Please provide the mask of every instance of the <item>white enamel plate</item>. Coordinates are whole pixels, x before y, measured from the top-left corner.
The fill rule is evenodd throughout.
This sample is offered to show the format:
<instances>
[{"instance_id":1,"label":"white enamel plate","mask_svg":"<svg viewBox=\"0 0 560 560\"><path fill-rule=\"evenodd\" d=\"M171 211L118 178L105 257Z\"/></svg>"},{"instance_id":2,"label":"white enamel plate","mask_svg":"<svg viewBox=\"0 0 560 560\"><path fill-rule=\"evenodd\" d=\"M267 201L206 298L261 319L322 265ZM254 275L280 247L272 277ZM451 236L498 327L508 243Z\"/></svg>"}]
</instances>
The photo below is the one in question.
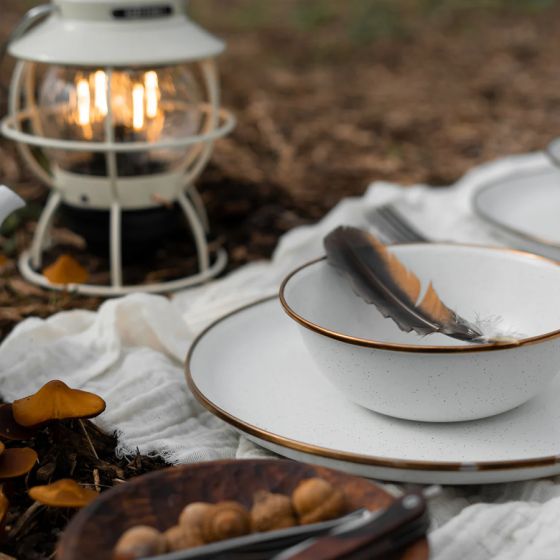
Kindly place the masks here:
<instances>
[{"instance_id":1,"label":"white enamel plate","mask_svg":"<svg viewBox=\"0 0 560 560\"><path fill-rule=\"evenodd\" d=\"M259 444L286 457L322 465L373 478L406 482L452 484L479 484L531 479L560 473L560 379L556 380L545 393L512 411L486 419L460 423L427 423L401 420L375 413L350 402L320 374L300 339L296 325L283 312L277 298L271 298L243 308L217 321L202 333L191 347L186 366L188 384L195 395L207 408Z\"/></svg>"},{"instance_id":2,"label":"white enamel plate","mask_svg":"<svg viewBox=\"0 0 560 560\"><path fill-rule=\"evenodd\" d=\"M509 175L483 186L474 196L473 201L474 212L492 226L496 232L509 245L543 255L556 260L560 260L560 219L558 211L560 207L560 170L551 167L529 173Z\"/></svg>"}]
</instances>

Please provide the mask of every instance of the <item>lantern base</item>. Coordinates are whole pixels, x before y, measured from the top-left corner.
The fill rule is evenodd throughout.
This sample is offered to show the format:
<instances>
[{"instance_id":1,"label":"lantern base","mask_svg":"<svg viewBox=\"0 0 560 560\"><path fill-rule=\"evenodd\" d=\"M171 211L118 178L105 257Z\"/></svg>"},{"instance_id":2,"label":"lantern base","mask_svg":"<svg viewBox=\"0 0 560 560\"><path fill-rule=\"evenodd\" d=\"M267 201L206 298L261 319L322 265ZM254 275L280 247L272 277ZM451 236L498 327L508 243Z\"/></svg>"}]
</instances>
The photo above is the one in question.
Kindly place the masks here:
<instances>
[{"instance_id":1,"label":"lantern base","mask_svg":"<svg viewBox=\"0 0 560 560\"><path fill-rule=\"evenodd\" d=\"M123 265L143 262L147 256L151 256L160 248L163 241L179 237L184 229L184 216L179 205L175 203L170 207L160 207L141 210L122 210L121 234L122 258ZM87 209L62 203L60 207L59 223L84 239L86 243L88 253L105 258L110 256L110 245L109 226L110 214L108 210Z\"/></svg>"},{"instance_id":2,"label":"lantern base","mask_svg":"<svg viewBox=\"0 0 560 560\"><path fill-rule=\"evenodd\" d=\"M159 283L116 286L88 284L53 284L42 274L34 270L31 265L31 251L26 251L21 254L18 263L19 270L25 279L44 288L86 295L106 297L122 296L132 293L162 293L175 291L206 282L220 273L225 267L227 263L227 252L223 249L218 249L213 260L208 268L202 272L186 277Z\"/></svg>"},{"instance_id":3,"label":"lantern base","mask_svg":"<svg viewBox=\"0 0 560 560\"><path fill-rule=\"evenodd\" d=\"M152 284L140 284L127 285L123 284L122 251L122 217L123 209L118 200L113 203L109 212L110 274L110 285L90 284L54 284L38 271L42 269L43 251L50 242L49 232L54 215L61 205L63 199L61 191L53 190L39 219L30 249L23 253L19 261L19 267L22 274L27 280L46 288L92 295L107 296L116 296L136 292L163 292L177 290L205 282L215 276L224 269L227 259L225 251L220 249L211 253L206 237L208 227L206 213L201 199L193 184L185 191L178 194L176 200L183 212L195 245L198 264L198 272L183 278Z\"/></svg>"}]
</instances>

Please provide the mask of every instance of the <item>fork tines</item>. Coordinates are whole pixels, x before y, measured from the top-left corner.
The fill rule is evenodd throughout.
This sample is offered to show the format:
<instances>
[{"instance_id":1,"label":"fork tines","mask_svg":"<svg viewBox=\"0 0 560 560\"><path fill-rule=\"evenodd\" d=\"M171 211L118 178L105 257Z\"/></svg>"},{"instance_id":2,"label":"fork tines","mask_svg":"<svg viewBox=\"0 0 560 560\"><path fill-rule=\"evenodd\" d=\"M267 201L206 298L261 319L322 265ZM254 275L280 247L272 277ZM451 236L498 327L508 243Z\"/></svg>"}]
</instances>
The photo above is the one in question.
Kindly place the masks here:
<instances>
[{"instance_id":1,"label":"fork tines","mask_svg":"<svg viewBox=\"0 0 560 560\"><path fill-rule=\"evenodd\" d=\"M391 204L375 207L368 215L368 220L374 225L386 242L398 243L417 242L426 242L429 240L423 235Z\"/></svg>"}]
</instances>

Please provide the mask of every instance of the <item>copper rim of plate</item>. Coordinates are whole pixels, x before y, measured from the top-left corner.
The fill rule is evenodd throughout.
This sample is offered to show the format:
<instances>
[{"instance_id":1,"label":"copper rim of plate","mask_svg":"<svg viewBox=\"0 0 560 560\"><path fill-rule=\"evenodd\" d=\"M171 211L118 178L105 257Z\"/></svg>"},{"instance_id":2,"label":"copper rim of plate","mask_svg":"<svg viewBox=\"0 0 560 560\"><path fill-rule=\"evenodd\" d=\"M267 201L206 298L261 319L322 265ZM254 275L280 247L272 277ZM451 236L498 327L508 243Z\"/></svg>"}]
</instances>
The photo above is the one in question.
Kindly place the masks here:
<instances>
[{"instance_id":1,"label":"copper rim of plate","mask_svg":"<svg viewBox=\"0 0 560 560\"><path fill-rule=\"evenodd\" d=\"M560 455L554 455L536 458L495 461L432 462L428 461L407 460L369 455L363 455L342 451L337 451L291 439L252 425L222 409L203 394L194 381L191 365L192 360L197 347L204 337L212 330L227 319L244 311L276 299L278 296L270 296L241 307L223 316L212 323L198 335L192 344L188 352L185 363L185 373L188 386L198 401L208 410L237 429L252 436L277 445L301 452L330 459L383 468L406 470L462 472L489 471L497 471L530 468L540 468L560 464Z\"/></svg>"},{"instance_id":2,"label":"copper rim of plate","mask_svg":"<svg viewBox=\"0 0 560 560\"><path fill-rule=\"evenodd\" d=\"M534 177L534 172L527 172L523 173L513 173L494 181L490 182L479 188L472 198L472 207L477 215L484 221L499 231L501 230L514 237L560 251L560 243L522 231L497 219L488 212L481 203L482 196L493 189L501 187L508 178L517 179L521 177Z\"/></svg>"}]
</instances>

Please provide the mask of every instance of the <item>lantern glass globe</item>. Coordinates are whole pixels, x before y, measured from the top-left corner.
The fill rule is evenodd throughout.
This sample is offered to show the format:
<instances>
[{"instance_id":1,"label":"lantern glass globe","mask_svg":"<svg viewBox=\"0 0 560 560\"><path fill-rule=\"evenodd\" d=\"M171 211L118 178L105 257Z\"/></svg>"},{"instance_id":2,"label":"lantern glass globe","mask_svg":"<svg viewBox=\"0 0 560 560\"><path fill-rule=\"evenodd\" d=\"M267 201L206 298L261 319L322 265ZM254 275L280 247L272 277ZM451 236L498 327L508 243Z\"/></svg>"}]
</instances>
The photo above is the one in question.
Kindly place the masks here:
<instances>
[{"instance_id":1,"label":"lantern glass globe","mask_svg":"<svg viewBox=\"0 0 560 560\"><path fill-rule=\"evenodd\" d=\"M40 135L51 138L82 141L125 143L136 142L156 143L162 140L197 135L201 130L204 120L200 107L204 98L194 73L186 64L154 68L113 69L48 66L42 74L37 110L32 125ZM188 154L188 150L158 148L147 151L118 154L117 172L120 177L128 177L175 171ZM87 175L107 176L105 158L95 153L52 149L47 151L47 159L61 170Z\"/></svg>"}]
</instances>

